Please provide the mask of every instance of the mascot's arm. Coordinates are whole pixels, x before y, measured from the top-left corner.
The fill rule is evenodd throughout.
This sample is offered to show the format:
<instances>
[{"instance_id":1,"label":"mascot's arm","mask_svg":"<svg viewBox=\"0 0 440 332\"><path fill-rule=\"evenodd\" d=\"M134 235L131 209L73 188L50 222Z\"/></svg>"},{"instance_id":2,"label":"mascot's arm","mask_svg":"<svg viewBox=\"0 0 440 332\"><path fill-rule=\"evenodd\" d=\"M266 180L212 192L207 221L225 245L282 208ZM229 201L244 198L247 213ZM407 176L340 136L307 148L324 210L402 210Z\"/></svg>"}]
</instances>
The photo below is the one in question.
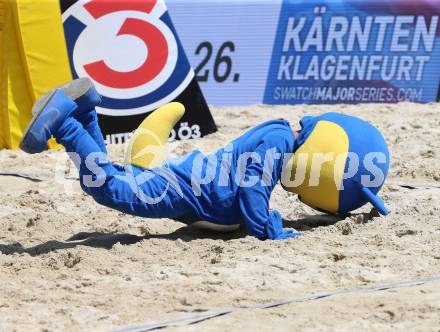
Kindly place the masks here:
<instances>
[{"instance_id":1,"label":"mascot's arm","mask_svg":"<svg viewBox=\"0 0 440 332\"><path fill-rule=\"evenodd\" d=\"M267 239L278 240L292 238L302 234L293 230L283 230L282 218L279 211L269 211L269 203L271 192L273 188L272 184L267 186L262 183L264 168L264 160L267 149L266 144L262 144L255 150L261 157L261 163L251 163L246 169L245 178L256 177L260 180L256 184L248 187L241 186L239 190L239 205L249 233L250 234L263 240ZM274 161L278 163L283 161ZM276 164L273 168L276 169Z\"/></svg>"},{"instance_id":2,"label":"mascot's arm","mask_svg":"<svg viewBox=\"0 0 440 332\"><path fill-rule=\"evenodd\" d=\"M248 233L262 240L270 239L273 240L279 240L292 238L301 234L293 230L283 230L283 226L281 216L277 210L269 211L267 199L256 186L249 188L241 188L240 195L240 207L248 229Z\"/></svg>"}]
</instances>

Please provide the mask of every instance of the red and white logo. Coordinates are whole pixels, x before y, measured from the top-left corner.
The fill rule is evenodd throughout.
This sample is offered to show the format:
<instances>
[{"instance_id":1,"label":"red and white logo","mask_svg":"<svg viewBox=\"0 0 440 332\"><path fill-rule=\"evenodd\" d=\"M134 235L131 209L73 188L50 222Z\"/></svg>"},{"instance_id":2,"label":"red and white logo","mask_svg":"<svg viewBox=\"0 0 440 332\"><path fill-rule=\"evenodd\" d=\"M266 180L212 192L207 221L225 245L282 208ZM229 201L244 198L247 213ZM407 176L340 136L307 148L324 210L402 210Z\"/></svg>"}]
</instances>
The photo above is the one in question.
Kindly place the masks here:
<instances>
[{"instance_id":1,"label":"red and white logo","mask_svg":"<svg viewBox=\"0 0 440 332\"><path fill-rule=\"evenodd\" d=\"M94 82L99 93L103 95L103 103L98 110L101 114L116 116L136 115L148 112L176 98L189 84L193 78L194 74L183 51L179 47L171 25L165 4L162 0L92 0L84 1L80 0L69 8L63 15L63 19L73 75L77 77L90 77Z\"/></svg>"}]
</instances>

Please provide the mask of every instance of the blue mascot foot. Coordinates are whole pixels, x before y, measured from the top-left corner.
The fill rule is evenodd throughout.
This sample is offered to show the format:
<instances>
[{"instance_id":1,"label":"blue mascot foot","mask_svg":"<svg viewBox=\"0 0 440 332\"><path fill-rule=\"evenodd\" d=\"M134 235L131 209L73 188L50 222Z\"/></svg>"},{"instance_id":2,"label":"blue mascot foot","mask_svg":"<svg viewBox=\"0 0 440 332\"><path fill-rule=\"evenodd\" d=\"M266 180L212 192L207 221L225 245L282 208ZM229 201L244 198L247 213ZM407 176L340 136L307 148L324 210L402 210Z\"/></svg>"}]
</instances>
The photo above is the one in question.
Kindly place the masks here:
<instances>
[{"instance_id":1,"label":"blue mascot foot","mask_svg":"<svg viewBox=\"0 0 440 332\"><path fill-rule=\"evenodd\" d=\"M47 149L47 141L54 132L49 129L56 129L51 125L59 120L55 119L51 122L46 116L40 117L44 112L46 108L51 108L53 105L61 111L67 106L68 102L65 100L66 105L63 104L61 94L63 94L65 99L68 99L76 105L75 109L71 115L76 119L81 122L83 117L87 116L87 113L95 109L95 107L101 103L102 99L96 90L92 81L88 78L79 78L60 86L41 97L34 105L32 110L33 118L20 143L20 148L26 152L31 153L39 153ZM47 120L47 124L42 123Z\"/></svg>"},{"instance_id":2,"label":"blue mascot foot","mask_svg":"<svg viewBox=\"0 0 440 332\"><path fill-rule=\"evenodd\" d=\"M25 132L20 143L20 148L24 151L31 154L39 153L47 149L47 142L50 138L67 118L72 115L77 108L77 104L63 92L58 89L56 89L42 96L35 104L32 110L33 118Z\"/></svg>"}]
</instances>

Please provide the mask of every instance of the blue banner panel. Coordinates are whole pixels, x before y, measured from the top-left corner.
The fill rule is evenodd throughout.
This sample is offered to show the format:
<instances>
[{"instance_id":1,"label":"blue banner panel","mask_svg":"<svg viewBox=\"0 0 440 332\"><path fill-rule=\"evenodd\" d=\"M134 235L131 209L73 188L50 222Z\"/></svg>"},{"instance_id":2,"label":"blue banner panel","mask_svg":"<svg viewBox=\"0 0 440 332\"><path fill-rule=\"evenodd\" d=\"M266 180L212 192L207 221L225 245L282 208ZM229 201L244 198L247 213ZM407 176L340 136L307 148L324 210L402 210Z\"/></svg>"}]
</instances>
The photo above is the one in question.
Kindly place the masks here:
<instances>
[{"instance_id":1,"label":"blue banner panel","mask_svg":"<svg viewBox=\"0 0 440 332\"><path fill-rule=\"evenodd\" d=\"M220 105L237 105L261 103L273 104L356 103L414 101L419 102L431 102L437 99L440 70L440 39L439 26L440 0L208 0L166 0L170 13L192 66L209 104Z\"/></svg>"},{"instance_id":2,"label":"blue banner panel","mask_svg":"<svg viewBox=\"0 0 440 332\"><path fill-rule=\"evenodd\" d=\"M434 101L437 97L440 73L440 33L439 24L440 0L419 0L415 1L393 0L368 1L350 0L315 1L311 0L303 1L285 0L282 6L263 103L271 104L324 103L374 103L407 101L424 102Z\"/></svg>"}]
</instances>

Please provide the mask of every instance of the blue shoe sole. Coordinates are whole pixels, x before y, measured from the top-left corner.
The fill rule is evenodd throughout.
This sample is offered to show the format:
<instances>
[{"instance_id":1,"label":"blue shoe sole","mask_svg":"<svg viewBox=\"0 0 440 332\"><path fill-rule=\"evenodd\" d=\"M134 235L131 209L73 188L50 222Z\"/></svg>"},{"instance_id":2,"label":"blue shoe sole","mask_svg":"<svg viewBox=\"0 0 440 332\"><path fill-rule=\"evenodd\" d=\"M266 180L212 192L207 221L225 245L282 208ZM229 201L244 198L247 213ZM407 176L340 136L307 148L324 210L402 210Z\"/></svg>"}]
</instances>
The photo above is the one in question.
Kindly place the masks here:
<instances>
[{"instance_id":1,"label":"blue shoe sole","mask_svg":"<svg viewBox=\"0 0 440 332\"><path fill-rule=\"evenodd\" d=\"M78 105L78 109L75 112L73 116L78 119L85 113L89 112L90 110L94 110L95 107L101 103L102 99L100 95L96 90L92 81L88 78L80 78L72 81L66 84L59 86L57 89L61 90L64 94L72 99Z\"/></svg>"}]
</instances>

